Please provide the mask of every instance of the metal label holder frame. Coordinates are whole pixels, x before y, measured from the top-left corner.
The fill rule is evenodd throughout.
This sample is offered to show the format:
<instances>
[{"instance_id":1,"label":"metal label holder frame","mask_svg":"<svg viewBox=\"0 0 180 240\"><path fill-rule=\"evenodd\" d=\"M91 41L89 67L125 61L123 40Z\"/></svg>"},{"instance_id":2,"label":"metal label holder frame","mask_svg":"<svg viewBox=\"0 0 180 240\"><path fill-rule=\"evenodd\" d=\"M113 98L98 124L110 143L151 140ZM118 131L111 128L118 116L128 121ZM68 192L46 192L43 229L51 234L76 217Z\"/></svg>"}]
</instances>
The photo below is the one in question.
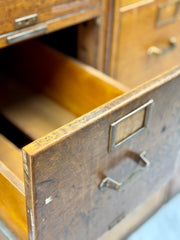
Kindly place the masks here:
<instances>
[{"instance_id":1,"label":"metal label holder frame","mask_svg":"<svg viewBox=\"0 0 180 240\"><path fill-rule=\"evenodd\" d=\"M153 99L149 100L149 101L138 108L114 122L110 125L110 129L109 144L109 152L111 152L115 150L121 146L124 143L130 139L134 137L141 132L146 128L148 127L149 123L149 119L152 105L154 102L154 100ZM117 143L116 142L116 133L118 124L123 121L140 111L142 110L145 109L145 114L143 122L143 126L142 127L138 129L134 132L130 134L126 137Z\"/></svg>"},{"instance_id":2,"label":"metal label holder frame","mask_svg":"<svg viewBox=\"0 0 180 240\"><path fill-rule=\"evenodd\" d=\"M173 0L173 1L165 3L160 4L158 7L157 17L156 24L157 27L160 27L166 24L168 24L176 20L177 19L180 8L180 0ZM168 6L173 5L171 4L176 4L176 9L175 7L174 15L171 17L167 19L163 20L161 20L161 16L163 8L167 7Z\"/></svg>"}]
</instances>

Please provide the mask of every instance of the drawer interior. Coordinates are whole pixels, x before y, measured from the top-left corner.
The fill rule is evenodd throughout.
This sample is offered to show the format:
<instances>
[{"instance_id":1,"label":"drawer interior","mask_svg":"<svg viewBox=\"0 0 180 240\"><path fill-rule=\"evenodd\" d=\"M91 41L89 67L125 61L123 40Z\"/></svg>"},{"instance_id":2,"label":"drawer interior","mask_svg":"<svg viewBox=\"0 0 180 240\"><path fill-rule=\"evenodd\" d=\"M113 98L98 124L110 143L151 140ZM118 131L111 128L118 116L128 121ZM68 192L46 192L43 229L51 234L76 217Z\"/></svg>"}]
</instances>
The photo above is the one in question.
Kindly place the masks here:
<instances>
[{"instance_id":1,"label":"drawer interior","mask_svg":"<svg viewBox=\"0 0 180 240\"><path fill-rule=\"evenodd\" d=\"M20 239L27 239L27 231L23 167L21 153L21 148L27 144L74 120L76 118L83 115L118 96L123 94L127 90L125 86L117 83L107 76L92 68L76 61L50 48L35 41L29 41L9 48L4 50L0 53L3 60L1 72L0 105L0 119L1 125L0 142L0 186L2 196L0 200L0 217L12 230Z\"/></svg>"}]
</instances>

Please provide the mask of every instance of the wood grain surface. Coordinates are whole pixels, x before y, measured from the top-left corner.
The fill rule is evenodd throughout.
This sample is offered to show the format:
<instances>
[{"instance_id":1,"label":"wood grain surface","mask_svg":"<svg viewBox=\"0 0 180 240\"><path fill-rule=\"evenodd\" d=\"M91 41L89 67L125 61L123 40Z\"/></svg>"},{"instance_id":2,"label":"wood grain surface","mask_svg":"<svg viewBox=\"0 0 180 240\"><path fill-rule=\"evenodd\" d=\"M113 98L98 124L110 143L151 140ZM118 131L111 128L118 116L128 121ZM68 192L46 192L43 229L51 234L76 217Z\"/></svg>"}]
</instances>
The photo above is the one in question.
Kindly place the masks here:
<instances>
[{"instance_id":1,"label":"wood grain surface","mask_svg":"<svg viewBox=\"0 0 180 240\"><path fill-rule=\"evenodd\" d=\"M34 41L28 42L12 47L9 51L11 58L9 69L12 68L12 72L16 72L16 77L21 79L27 82L37 89L45 94L77 116L84 114L110 100L124 93L127 89L126 87L117 83L112 79L106 75L94 69L89 66L67 57L53 49Z\"/></svg>"},{"instance_id":2,"label":"wood grain surface","mask_svg":"<svg viewBox=\"0 0 180 240\"><path fill-rule=\"evenodd\" d=\"M76 116L58 104L47 97L39 93L34 91L24 84L20 82L16 81L16 79L8 77L10 79L6 78L5 84L2 84L0 92L0 110L1 114L26 135L33 140L40 138L59 127L71 121L76 118Z\"/></svg>"},{"instance_id":3,"label":"wood grain surface","mask_svg":"<svg viewBox=\"0 0 180 240\"><path fill-rule=\"evenodd\" d=\"M173 21L158 27L156 25L158 10L158 6L166 1L157 0L143 6L124 11L120 11L117 2L114 11L114 21L112 43L111 61L110 70L110 75L114 77L114 78L132 88L171 69L171 68L179 65L179 50L180 36L178 31L180 18L179 16ZM171 49L165 54L148 56L147 50L153 46L155 46L162 50ZM173 5L169 5L163 12L162 17L164 19L170 19L173 15L171 9ZM176 47L170 49L170 41L171 37L175 37L177 41Z\"/></svg>"},{"instance_id":4,"label":"wood grain surface","mask_svg":"<svg viewBox=\"0 0 180 240\"><path fill-rule=\"evenodd\" d=\"M81 10L85 10L91 7L91 8L96 6L99 2L99 0L90 0L92 1L86 0L74 0L76 1L68 0L59 0L43 1L39 0L37 1L31 0L33 1L19 0L8 0L8 4L2 1L0 3L0 12L1 18L0 23L1 27L0 34L3 34L8 32L15 31L14 23L15 19L27 16L33 14L37 13L38 15L38 22L36 23L41 23L54 18L67 14L80 11Z\"/></svg>"},{"instance_id":5,"label":"wood grain surface","mask_svg":"<svg viewBox=\"0 0 180 240\"><path fill-rule=\"evenodd\" d=\"M99 17L102 13L101 5L99 4L92 7L90 7L83 10L75 11L70 14L55 14L58 16L54 18L44 21L33 26L31 26L27 28L16 30L12 30L3 34L0 35L0 48L2 48L8 46L7 37L12 36L13 36L18 33L22 34L26 34L26 32L30 30L33 31L37 31L35 30L42 27L46 28L46 32L42 34L47 34L61 29L67 27L77 24L81 23L81 22L89 20L93 18ZM102 56L100 56L100 51L98 55L97 54L98 59L102 59ZM27 39L31 38L29 35ZM14 27L14 23L12 23L13 25ZM7 28L5 28L6 30L7 32Z\"/></svg>"},{"instance_id":6,"label":"wood grain surface","mask_svg":"<svg viewBox=\"0 0 180 240\"><path fill-rule=\"evenodd\" d=\"M95 239L107 231L109 227L115 219L130 212L139 204L168 181L173 173L173 170L179 148L179 112L180 108L179 91L179 68L162 77L154 80L137 89L122 96L99 108L69 124L34 142L23 149L26 154L24 160L26 171L26 190L27 196L32 198L27 199L28 210L33 214L33 223L29 216L30 233L31 231L37 239L48 239L52 238L71 239ZM154 102L149 128L134 138L130 140L120 148L112 153L108 153L109 126L115 120L123 116L148 101L153 98ZM137 166L136 162L138 154L146 150L146 156L149 160L151 164L149 171L144 174L140 179L119 193L111 190L100 191L98 187L103 178L107 175L112 177L117 180L125 179Z\"/></svg>"},{"instance_id":7,"label":"wood grain surface","mask_svg":"<svg viewBox=\"0 0 180 240\"><path fill-rule=\"evenodd\" d=\"M0 197L0 217L6 224L19 238L19 239L23 240L27 239L27 235L28 235L27 231L26 208L25 204L24 181L23 171L22 156L20 150L16 147L9 141L4 136L0 135L0 146L1 144L0 153L0 190L1 188Z\"/></svg>"}]
</instances>

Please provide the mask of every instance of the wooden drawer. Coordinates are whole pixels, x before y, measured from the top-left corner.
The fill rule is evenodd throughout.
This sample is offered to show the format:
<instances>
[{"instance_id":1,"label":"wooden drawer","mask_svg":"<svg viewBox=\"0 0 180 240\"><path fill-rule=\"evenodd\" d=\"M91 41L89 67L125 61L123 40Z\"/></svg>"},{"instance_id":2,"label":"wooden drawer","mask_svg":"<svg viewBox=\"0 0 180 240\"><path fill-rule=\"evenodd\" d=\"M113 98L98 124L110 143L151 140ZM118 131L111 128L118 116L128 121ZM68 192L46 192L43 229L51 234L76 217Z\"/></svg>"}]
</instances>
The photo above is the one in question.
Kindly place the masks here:
<instances>
[{"instance_id":1,"label":"wooden drawer","mask_svg":"<svg viewBox=\"0 0 180 240\"><path fill-rule=\"evenodd\" d=\"M130 87L133 87L162 73L169 70L173 67L179 65L179 53L180 43L179 24L180 20L179 9L179 2L176 1L157 0L153 1L139 1L139 5L130 5L119 8L118 1L116 2L115 11L113 37L113 43L111 61L110 74L112 76Z\"/></svg>"},{"instance_id":2,"label":"wooden drawer","mask_svg":"<svg viewBox=\"0 0 180 240\"><path fill-rule=\"evenodd\" d=\"M5 3L2 0L0 3L0 16L1 14L0 27L1 25L0 34L1 34L17 30L25 27L44 22L51 19L67 14L77 12L86 9L94 7L99 3L99 0L74 0L76 1L68 0L53 0L49 1L47 0L43 2L39 0L35 1L35 0L30 1L16 0L11 0ZM34 14L38 16L30 17L27 16L35 15ZM27 18L24 21L20 18Z\"/></svg>"},{"instance_id":3,"label":"wooden drawer","mask_svg":"<svg viewBox=\"0 0 180 240\"><path fill-rule=\"evenodd\" d=\"M2 72L1 79L0 101L2 134L1 139L1 175L0 180L1 188L0 216L22 240L27 238L26 214L28 219L29 239L69 239L73 240L96 239L117 223L134 208L143 201L153 192L168 181L172 173L179 146L180 101L179 91L180 83L179 78L180 70L176 69L168 74L153 80L134 90L124 93L127 89L115 81L92 68L68 58L36 42L27 42L5 50L1 52L4 65L7 56L8 64L3 66L3 70L7 69L10 76ZM125 184L122 191L116 191L107 187L100 188L102 182L107 176ZM31 142L23 148L23 160L25 180L23 181L22 167L18 147ZM143 171L145 166L140 164L145 156L150 163L147 171ZM132 178L132 173L136 173L136 169L142 169L140 173L137 179ZM140 154L146 150L146 155L141 158ZM26 199L27 210L24 208Z\"/></svg>"},{"instance_id":4,"label":"wooden drawer","mask_svg":"<svg viewBox=\"0 0 180 240\"><path fill-rule=\"evenodd\" d=\"M102 4L101 0L74 0L76 1L68 0L53 0L49 1L47 0L43 2L39 0L35 1L21 0L16 0L14 1L10 0L5 2L0 1L0 17L1 15L0 24L0 48L19 42L29 39L37 37L67 27L95 18L100 17L101 19L103 13L105 18L106 13L103 12L106 5L104 0Z\"/></svg>"}]
</instances>

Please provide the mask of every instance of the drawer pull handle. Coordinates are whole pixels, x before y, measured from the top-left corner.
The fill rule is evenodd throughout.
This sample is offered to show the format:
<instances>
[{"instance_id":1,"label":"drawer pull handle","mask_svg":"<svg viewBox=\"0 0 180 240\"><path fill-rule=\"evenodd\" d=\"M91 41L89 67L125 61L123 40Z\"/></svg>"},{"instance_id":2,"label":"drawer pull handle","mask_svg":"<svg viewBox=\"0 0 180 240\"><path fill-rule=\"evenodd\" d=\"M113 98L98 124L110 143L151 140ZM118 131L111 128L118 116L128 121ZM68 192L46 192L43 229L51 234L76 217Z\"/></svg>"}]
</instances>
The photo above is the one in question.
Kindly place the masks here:
<instances>
[{"instance_id":1,"label":"drawer pull handle","mask_svg":"<svg viewBox=\"0 0 180 240\"><path fill-rule=\"evenodd\" d=\"M177 46L177 42L175 37L171 37L169 41L169 46L168 44L167 48L161 49L155 46L151 46L147 51L147 54L150 56L157 55L155 56L160 56L166 54L172 50Z\"/></svg>"},{"instance_id":2,"label":"drawer pull handle","mask_svg":"<svg viewBox=\"0 0 180 240\"><path fill-rule=\"evenodd\" d=\"M117 191L121 191L123 189L128 185L136 181L143 173L149 169L150 163L146 158L146 156L145 158L146 152L142 152L139 156L140 160L139 163L141 166L141 168L133 172L125 181L119 182L116 181L109 177L104 178L99 186L102 191L105 188L109 188Z\"/></svg>"},{"instance_id":3,"label":"drawer pull handle","mask_svg":"<svg viewBox=\"0 0 180 240\"><path fill-rule=\"evenodd\" d=\"M10 44L16 43L21 41L26 40L31 38L41 36L39 35L45 34L47 30L47 26L44 25L39 27L38 28L29 30L15 34L7 37L7 42Z\"/></svg>"}]
</instances>

